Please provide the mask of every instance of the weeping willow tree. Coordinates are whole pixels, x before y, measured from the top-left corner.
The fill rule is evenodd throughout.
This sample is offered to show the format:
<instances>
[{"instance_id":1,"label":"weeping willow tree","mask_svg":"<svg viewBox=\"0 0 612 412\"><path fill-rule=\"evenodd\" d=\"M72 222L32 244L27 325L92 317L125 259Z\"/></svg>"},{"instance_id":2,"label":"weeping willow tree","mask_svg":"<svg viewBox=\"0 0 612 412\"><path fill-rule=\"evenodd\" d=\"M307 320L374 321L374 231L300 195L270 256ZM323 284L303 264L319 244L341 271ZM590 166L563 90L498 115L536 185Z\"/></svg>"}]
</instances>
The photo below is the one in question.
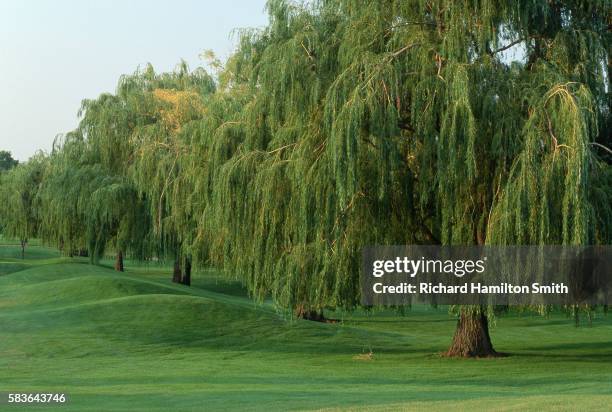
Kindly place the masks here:
<instances>
[{"instance_id":1,"label":"weeping willow tree","mask_svg":"<svg viewBox=\"0 0 612 412\"><path fill-rule=\"evenodd\" d=\"M205 111L205 98L215 91L215 84L211 76L201 67L191 72L183 61L174 72L156 74L151 66L121 79L118 89L118 97L127 102L142 115L146 116L147 120L136 125L129 138L135 149L132 162L128 169L128 173L138 191L147 201L147 213L151 223L152 255L163 257L174 258L173 281L190 285L191 279L192 243L198 228L190 201L193 191L189 178L194 175L186 169L182 160L192 148L189 144L190 124L202 118Z\"/></svg>"},{"instance_id":2,"label":"weeping willow tree","mask_svg":"<svg viewBox=\"0 0 612 412\"><path fill-rule=\"evenodd\" d=\"M98 172L84 161L85 143L81 136L71 133L56 139L44 176L37 194L41 219L39 235L45 242L57 245L61 251L71 256L76 254L81 255L88 249L87 228L88 211L92 192L97 188L94 182L98 177Z\"/></svg>"},{"instance_id":3,"label":"weeping willow tree","mask_svg":"<svg viewBox=\"0 0 612 412\"><path fill-rule=\"evenodd\" d=\"M56 140L37 193L38 206L37 211L40 217L40 226L37 234L47 243L54 244L71 256L88 254L94 263L103 256L107 247L112 245L118 250L116 266L116 270L123 270L123 259L122 250L130 250L137 258L142 248L142 229L146 227L146 217L142 212L143 208L131 185L118 175L114 175L92 156L92 149L78 132L74 132Z\"/></svg>"},{"instance_id":4,"label":"weeping willow tree","mask_svg":"<svg viewBox=\"0 0 612 412\"><path fill-rule=\"evenodd\" d=\"M270 24L265 30L242 34L240 48L227 64L228 89L246 99L241 110L226 112L224 121L203 120L198 133L210 142L202 144L208 172L195 183L207 201L197 239L206 245L209 259L241 277L258 299L270 293L281 306L294 308L298 313L319 313L325 307L355 307L359 301L360 248L369 244L427 243L449 245L516 244L590 244L610 238L610 164L604 153L610 144L604 127L609 118L607 59L610 51L605 2L515 1L410 1L364 2L327 0L300 6L283 1L269 1ZM489 307L458 307L458 326L448 356L495 356L488 329ZM523 55L513 60L507 52L518 49Z\"/></svg>"},{"instance_id":5,"label":"weeping willow tree","mask_svg":"<svg viewBox=\"0 0 612 412\"><path fill-rule=\"evenodd\" d=\"M146 211L146 200L139 193L134 183L128 176L129 167L133 161L135 150L131 136L134 130L141 124L152 121L138 103L107 92L96 99L84 100L79 112L80 120L78 128L55 142L48 169L39 194L41 201L41 212L44 216L41 235L44 239L55 243L72 255L75 250L86 250L94 263L98 261L109 247L114 248L116 255L115 270L123 271L124 252L130 252L134 258L141 259L147 256L149 220Z\"/></svg>"},{"instance_id":6,"label":"weeping willow tree","mask_svg":"<svg viewBox=\"0 0 612 412\"><path fill-rule=\"evenodd\" d=\"M80 110L81 121L75 134L82 137L85 147L80 171L97 169L97 178L85 180L94 186L89 192L90 201L87 206L87 236L89 247L96 257L101 256L106 246L113 245L116 250L116 270L123 270L123 253L128 248L135 258L175 256L175 280L189 283L190 262L187 254L182 252L183 236L188 237L194 226L182 220L180 194L182 187L176 177L181 176L177 167L177 157L187 149L178 146L178 133L183 125L201 114L201 98L215 89L212 80L202 69L190 73L185 63L181 63L175 72L156 75L151 66L121 78L115 94L103 94L96 99L84 101ZM177 261L184 256L186 260L185 264L186 274L183 280Z\"/></svg>"},{"instance_id":7,"label":"weeping willow tree","mask_svg":"<svg viewBox=\"0 0 612 412\"><path fill-rule=\"evenodd\" d=\"M0 230L6 237L20 239L22 251L22 258L25 258L25 249L28 239L37 235L40 224L40 216L37 211L37 195L48 159L44 154L39 153L24 163L16 164L11 168L0 173L0 201L3 205L0 209Z\"/></svg>"},{"instance_id":8,"label":"weeping willow tree","mask_svg":"<svg viewBox=\"0 0 612 412\"><path fill-rule=\"evenodd\" d=\"M86 235L88 246L94 260L100 259L109 245L115 249L115 270L124 271L124 253L129 250L134 258L142 259L147 255L146 250L149 221L146 212L146 201L139 194L134 184L128 176L129 167L133 160L135 148L131 139L131 135L137 126L148 120L139 107L117 94L101 94L97 99L83 100L79 114L81 119L77 129L74 133L82 139L84 149L78 171L93 172L93 176L83 181L89 186L87 191L89 199L85 211Z\"/></svg>"},{"instance_id":9,"label":"weeping willow tree","mask_svg":"<svg viewBox=\"0 0 612 412\"><path fill-rule=\"evenodd\" d=\"M173 73L156 74L151 66L121 78L115 94L105 93L94 99L84 100L79 113L81 119L77 129L56 141L38 195L42 220L40 235L46 240L70 252L87 250L93 262L97 262L110 246L116 250L116 269L122 271L124 253L129 252L136 259L175 257L175 281L190 284L191 248L197 226L187 199L193 192L179 158L190 150L187 144L189 134L183 132L183 126L203 116L205 97L214 91L215 85L211 77L201 68L190 73L185 63L181 63Z\"/></svg>"}]
</instances>

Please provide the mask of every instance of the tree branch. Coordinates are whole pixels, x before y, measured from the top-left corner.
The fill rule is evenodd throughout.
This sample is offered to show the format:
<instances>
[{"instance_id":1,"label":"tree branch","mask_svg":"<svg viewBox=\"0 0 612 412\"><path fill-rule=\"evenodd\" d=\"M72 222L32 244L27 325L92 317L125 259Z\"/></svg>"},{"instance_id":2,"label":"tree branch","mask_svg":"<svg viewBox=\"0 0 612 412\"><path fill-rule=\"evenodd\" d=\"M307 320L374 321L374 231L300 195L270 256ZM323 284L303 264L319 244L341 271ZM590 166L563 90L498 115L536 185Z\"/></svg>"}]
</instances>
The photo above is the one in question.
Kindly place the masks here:
<instances>
[{"instance_id":1,"label":"tree branch","mask_svg":"<svg viewBox=\"0 0 612 412\"><path fill-rule=\"evenodd\" d=\"M611 154L612 154L612 150L609 148L603 145L596 142L591 142L588 144L593 145L599 147L605 150Z\"/></svg>"},{"instance_id":2,"label":"tree branch","mask_svg":"<svg viewBox=\"0 0 612 412\"><path fill-rule=\"evenodd\" d=\"M511 48L512 47L522 42L530 39L534 36L531 36L527 37L521 38L510 43L498 49L489 52L490 55L493 55Z\"/></svg>"}]
</instances>

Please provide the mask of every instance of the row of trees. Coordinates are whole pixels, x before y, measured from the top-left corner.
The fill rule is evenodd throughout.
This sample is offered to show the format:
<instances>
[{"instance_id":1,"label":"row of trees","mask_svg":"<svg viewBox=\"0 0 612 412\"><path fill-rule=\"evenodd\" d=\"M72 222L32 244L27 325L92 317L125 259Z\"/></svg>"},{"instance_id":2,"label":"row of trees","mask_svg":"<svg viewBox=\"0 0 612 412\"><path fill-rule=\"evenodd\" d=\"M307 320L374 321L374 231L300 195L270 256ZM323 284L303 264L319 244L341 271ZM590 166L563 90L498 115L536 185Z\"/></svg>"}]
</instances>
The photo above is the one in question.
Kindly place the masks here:
<instances>
[{"instance_id":1,"label":"row of trees","mask_svg":"<svg viewBox=\"0 0 612 412\"><path fill-rule=\"evenodd\" d=\"M191 267L213 265L242 280L257 300L271 295L277 304L307 318L320 318L323 308L353 308L358 306L361 247L372 244L609 244L612 236L612 175L609 130L610 35L605 1L393 0L377 2L322 0L300 6L280 0L268 2L270 21L265 30L240 32L238 49L224 64L212 60L213 74L181 64L174 72L158 74L149 66L121 79L115 93L82 102L80 127L55 142L51 155L38 155L2 176L2 224L5 234L22 238L37 236L71 254L85 250L95 263L110 247L117 253L116 269L123 270L123 257L174 259L174 281L190 284ZM487 307L459 307L459 319L449 356L495 355L488 332ZM505 53L515 47L525 55L511 62Z\"/></svg>"}]
</instances>

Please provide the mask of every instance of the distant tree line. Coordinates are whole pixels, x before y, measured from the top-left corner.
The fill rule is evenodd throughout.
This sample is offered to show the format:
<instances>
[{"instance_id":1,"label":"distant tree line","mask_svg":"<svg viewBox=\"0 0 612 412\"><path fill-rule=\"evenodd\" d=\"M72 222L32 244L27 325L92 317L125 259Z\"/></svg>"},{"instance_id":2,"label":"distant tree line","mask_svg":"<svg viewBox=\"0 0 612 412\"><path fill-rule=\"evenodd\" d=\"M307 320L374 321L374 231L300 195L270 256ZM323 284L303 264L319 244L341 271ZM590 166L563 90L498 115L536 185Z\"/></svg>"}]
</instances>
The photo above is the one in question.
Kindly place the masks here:
<instances>
[{"instance_id":1,"label":"distant tree line","mask_svg":"<svg viewBox=\"0 0 612 412\"><path fill-rule=\"evenodd\" d=\"M8 151L4 150L0 150L0 172L9 170L18 165L18 161L12 157L12 154Z\"/></svg>"},{"instance_id":2,"label":"distant tree line","mask_svg":"<svg viewBox=\"0 0 612 412\"><path fill-rule=\"evenodd\" d=\"M355 308L360 303L361 247L376 244L508 245L513 244L610 244L612 233L612 174L610 150L610 35L606 0L568 2L543 0L498 1L396 0L385 1L323 0L301 5L274 0L268 3L270 22L264 29L241 31L237 50L225 63L212 58L209 72L201 67L191 72L183 62L172 73L156 73L150 65L120 79L115 93L82 102L79 127L56 140L50 155L38 155L2 174L0 192L2 230L6 235L26 239L35 235L71 254L85 251L94 263L108 250L116 252L116 270L123 270L123 258L145 259L154 257L174 261L173 281L190 284L192 267L215 266L244 283L256 300L270 295L279 306L292 309L297 316L321 320L325 308ZM459 318L449 356L495 356L487 328L491 309L481 305L455 308ZM514 46L523 48L524 56L513 62L504 54Z\"/></svg>"}]
</instances>

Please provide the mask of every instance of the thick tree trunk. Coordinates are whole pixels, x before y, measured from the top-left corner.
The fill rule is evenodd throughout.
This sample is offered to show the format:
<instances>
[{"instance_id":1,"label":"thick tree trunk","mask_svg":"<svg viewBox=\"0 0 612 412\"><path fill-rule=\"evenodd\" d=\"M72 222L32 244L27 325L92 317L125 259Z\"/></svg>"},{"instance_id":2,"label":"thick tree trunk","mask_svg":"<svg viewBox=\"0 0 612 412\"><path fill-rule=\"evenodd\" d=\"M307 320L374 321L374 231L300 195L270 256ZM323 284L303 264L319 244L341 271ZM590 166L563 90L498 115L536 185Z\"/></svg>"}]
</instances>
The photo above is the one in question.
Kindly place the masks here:
<instances>
[{"instance_id":1,"label":"thick tree trunk","mask_svg":"<svg viewBox=\"0 0 612 412\"><path fill-rule=\"evenodd\" d=\"M186 257L185 262L185 268L184 273L182 279L182 283L185 285L190 286L191 284L191 259Z\"/></svg>"},{"instance_id":2,"label":"thick tree trunk","mask_svg":"<svg viewBox=\"0 0 612 412\"><path fill-rule=\"evenodd\" d=\"M325 322L326 320L323 314L323 311L308 309L303 305L298 305L294 310L294 314L296 318L313 321L321 322Z\"/></svg>"},{"instance_id":3,"label":"thick tree trunk","mask_svg":"<svg viewBox=\"0 0 612 412\"><path fill-rule=\"evenodd\" d=\"M491 357L500 356L494 349L490 338L487 317L482 309L479 313L469 310L462 310L460 316L452 343L445 355L449 357Z\"/></svg>"},{"instance_id":4,"label":"thick tree trunk","mask_svg":"<svg viewBox=\"0 0 612 412\"><path fill-rule=\"evenodd\" d=\"M115 265L114 267L116 271L124 272L123 255L121 250L120 250L117 252Z\"/></svg>"},{"instance_id":5,"label":"thick tree trunk","mask_svg":"<svg viewBox=\"0 0 612 412\"><path fill-rule=\"evenodd\" d=\"M172 282L177 283L181 283L182 275L181 271L180 262L178 258L176 258L174 264L173 275Z\"/></svg>"}]
</instances>

